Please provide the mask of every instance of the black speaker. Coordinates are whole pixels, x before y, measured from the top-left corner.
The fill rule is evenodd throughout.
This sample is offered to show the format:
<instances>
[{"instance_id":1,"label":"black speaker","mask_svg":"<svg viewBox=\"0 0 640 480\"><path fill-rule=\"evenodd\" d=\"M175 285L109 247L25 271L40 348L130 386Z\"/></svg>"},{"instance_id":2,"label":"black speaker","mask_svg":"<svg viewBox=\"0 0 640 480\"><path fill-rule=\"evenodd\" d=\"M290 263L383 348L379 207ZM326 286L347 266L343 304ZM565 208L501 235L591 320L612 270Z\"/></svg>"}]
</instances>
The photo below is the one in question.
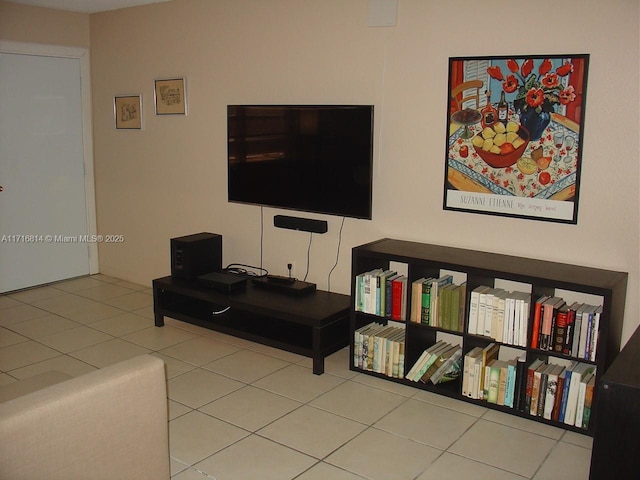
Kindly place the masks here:
<instances>
[{"instance_id":1,"label":"black speaker","mask_svg":"<svg viewBox=\"0 0 640 480\"><path fill-rule=\"evenodd\" d=\"M277 227L323 234L328 231L328 225L326 221L281 215L274 215L274 226Z\"/></svg>"},{"instance_id":2,"label":"black speaker","mask_svg":"<svg viewBox=\"0 0 640 480\"><path fill-rule=\"evenodd\" d=\"M214 272L218 272L222 270L222 236L217 234L204 232L170 239L171 257L171 273L172 277L194 280L199 276L206 273Z\"/></svg>"}]
</instances>

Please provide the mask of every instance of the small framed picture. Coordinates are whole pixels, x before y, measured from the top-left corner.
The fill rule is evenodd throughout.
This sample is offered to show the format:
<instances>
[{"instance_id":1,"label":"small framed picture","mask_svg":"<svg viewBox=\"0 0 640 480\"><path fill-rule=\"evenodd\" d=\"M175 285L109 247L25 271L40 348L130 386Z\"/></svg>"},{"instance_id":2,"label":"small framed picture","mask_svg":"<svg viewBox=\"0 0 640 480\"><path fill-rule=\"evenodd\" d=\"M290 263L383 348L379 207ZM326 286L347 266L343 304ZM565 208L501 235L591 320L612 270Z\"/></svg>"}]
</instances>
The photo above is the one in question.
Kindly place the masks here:
<instances>
[{"instance_id":1,"label":"small framed picture","mask_svg":"<svg viewBox=\"0 0 640 480\"><path fill-rule=\"evenodd\" d=\"M123 95L123 96L114 96L114 107L115 129L142 129L142 106L141 95Z\"/></svg>"},{"instance_id":2,"label":"small framed picture","mask_svg":"<svg viewBox=\"0 0 640 480\"><path fill-rule=\"evenodd\" d=\"M186 91L185 84L185 78L171 78L169 79L161 79L155 80L154 97L155 95L155 111L156 115L187 115Z\"/></svg>"}]
</instances>

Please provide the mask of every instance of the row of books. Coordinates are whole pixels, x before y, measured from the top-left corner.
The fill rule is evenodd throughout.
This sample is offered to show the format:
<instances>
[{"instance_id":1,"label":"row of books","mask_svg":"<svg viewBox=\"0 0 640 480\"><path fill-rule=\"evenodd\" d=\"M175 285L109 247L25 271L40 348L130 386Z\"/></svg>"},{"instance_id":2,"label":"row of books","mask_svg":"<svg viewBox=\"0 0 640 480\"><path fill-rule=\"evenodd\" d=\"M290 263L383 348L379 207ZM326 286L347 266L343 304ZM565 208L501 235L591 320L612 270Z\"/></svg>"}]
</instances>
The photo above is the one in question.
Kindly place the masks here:
<instances>
[{"instance_id":1,"label":"row of books","mask_svg":"<svg viewBox=\"0 0 640 480\"><path fill-rule=\"evenodd\" d=\"M355 276L355 292L354 307L356 311L388 318L398 321L405 321L407 313L407 287L408 281L407 277L392 270L375 269Z\"/></svg>"},{"instance_id":2,"label":"row of books","mask_svg":"<svg viewBox=\"0 0 640 480\"><path fill-rule=\"evenodd\" d=\"M591 305L577 302L569 305L560 297L541 296L535 303L531 342L531 348L560 353L584 360L595 361L597 350L599 334L600 318L603 310L602 306Z\"/></svg>"},{"instance_id":3,"label":"row of books","mask_svg":"<svg viewBox=\"0 0 640 480\"><path fill-rule=\"evenodd\" d=\"M362 369L379 373L394 378L404 378L405 330L402 326L387 326L374 322L357 329L354 333L354 365Z\"/></svg>"},{"instance_id":4,"label":"row of books","mask_svg":"<svg viewBox=\"0 0 640 480\"><path fill-rule=\"evenodd\" d=\"M406 375L406 379L416 382L420 382L425 383L430 382L434 384L443 383L457 379L460 375L462 363L462 347L443 341L438 341L422 353Z\"/></svg>"},{"instance_id":5,"label":"row of books","mask_svg":"<svg viewBox=\"0 0 640 480\"><path fill-rule=\"evenodd\" d=\"M423 324L459 332L464 330L466 298L466 284L454 285L452 275L444 275L439 278L422 278L411 282L411 304L407 304L409 283L407 276L390 269L384 270L379 268L357 275L355 279L355 290L354 309L360 312L388 318L397 321L406 321L408 317L411 322Z\"/></svg>"},{"instance_id":6,"label":"row of books","mask_svg":"<svg viewBox=\"0 0 640 480\"><path fill-rule=\"evenodd\" d=\"M581 428L587 429L589 425L595 382L596 369L595 365L574 361L568 366L556 365L537 358L528 366L524 411L530 414Z\"/></svg>"},{"instance_id":7,"label":"row of books","mask_svg":"<svg viewBox=\"0 0 640 480\"><path fill-rule=\"evenodd\" d=\"M487 336L501 343L525 347L527 343L527 337L531 297L529 293L516 291L512 292L503 289L486 286L479 286L471 291L469 309L469 319L467 332L471 334Z\"/></svg>"},{"instance_id":8,"label":"row of books","mask_svg":"<svg viewBox=\"0 0 640 480\"><path fill-rule=\"evenodd\" d=\"M410 321L444 329L460 332L464 331L466 296L466 282L459 285L454 284L452 275L447 274L437 278L421 278L412 282L411 309Z\"/></svg>"},{"instance_id":9,"label":"row of books","mask_svg":"<svg viewBox=\"0 0 640 480\"><path fill-rule=\"evenodd\" d=\"M492 343L483 348L477 346L464 356L463 369L462 394L468 397L511 408L536 416L586 429L588 429L595 382L596 365L574 361L568 366L558 365L539 358L527 366L525 353L518 357L507 360L498 359L500 344Z\"/></svg>"}]
</instances>

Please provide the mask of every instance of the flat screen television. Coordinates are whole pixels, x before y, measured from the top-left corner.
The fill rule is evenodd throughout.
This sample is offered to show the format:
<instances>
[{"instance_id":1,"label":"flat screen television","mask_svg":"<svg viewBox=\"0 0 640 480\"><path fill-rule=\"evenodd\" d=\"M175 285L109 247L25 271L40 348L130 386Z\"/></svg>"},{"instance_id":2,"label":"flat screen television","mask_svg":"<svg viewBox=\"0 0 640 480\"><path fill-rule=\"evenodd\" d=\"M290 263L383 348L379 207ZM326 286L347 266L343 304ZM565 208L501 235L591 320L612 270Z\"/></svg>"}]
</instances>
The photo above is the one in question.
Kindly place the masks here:
<instances>
[{"instance_id":1,"label":"flat screen television","mask_svg":"<svg viewBox=\"0 0 640 480\"><path fill-rule=\"evenodd\" d=\"M373 115L373 105L227 105L228 154L228 201L302 211L365 219L372 219Z\"/></svg>"}]
</instances>

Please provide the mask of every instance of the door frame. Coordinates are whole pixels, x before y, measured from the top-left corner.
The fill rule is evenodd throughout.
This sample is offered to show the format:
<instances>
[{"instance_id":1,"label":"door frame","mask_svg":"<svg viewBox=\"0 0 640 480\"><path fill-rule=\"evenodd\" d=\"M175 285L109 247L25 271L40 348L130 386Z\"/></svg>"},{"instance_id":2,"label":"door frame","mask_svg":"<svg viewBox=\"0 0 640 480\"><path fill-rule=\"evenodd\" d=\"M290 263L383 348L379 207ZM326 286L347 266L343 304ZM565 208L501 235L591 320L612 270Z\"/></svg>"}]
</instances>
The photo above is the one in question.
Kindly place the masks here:
<instances>
[{"instance_id":1,"label":"door frame","mask_svg":"<svg viewBox=\"0 0 640 480\"><path fill-rule=\"evenodd\" d=\"M81 95L82 110L81 114L84 170L84 181L87 231L87 235L97 235L96 206L95 195L92 122L92 107L89 50L85 48L38 44L0 40L0 52L5 53L78 59L80 67ZM89 274L99 274L98 244L93 242L88 244L89 266Z\"/></svg>"}]
</instances>

